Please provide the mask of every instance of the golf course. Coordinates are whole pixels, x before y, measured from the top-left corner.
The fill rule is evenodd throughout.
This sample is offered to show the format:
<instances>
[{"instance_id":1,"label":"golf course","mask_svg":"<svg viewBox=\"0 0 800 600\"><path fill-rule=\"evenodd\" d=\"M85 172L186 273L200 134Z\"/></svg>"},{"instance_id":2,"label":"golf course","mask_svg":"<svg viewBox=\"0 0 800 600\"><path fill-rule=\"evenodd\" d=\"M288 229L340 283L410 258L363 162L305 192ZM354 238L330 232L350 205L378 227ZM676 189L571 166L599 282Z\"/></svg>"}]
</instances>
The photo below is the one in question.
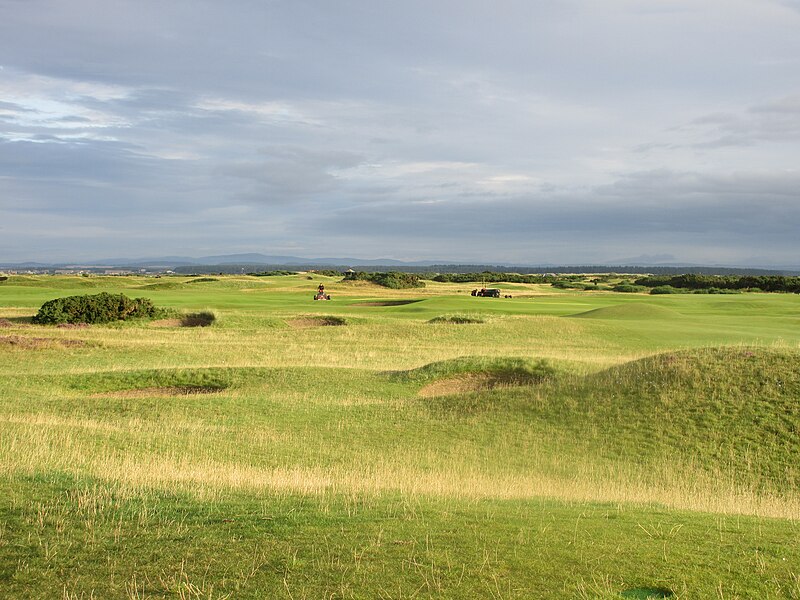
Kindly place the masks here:
<instances>
[{"instance_id":1,"label":"golf course","mask_svg":"<svg viewBox=\"0 0 800 600\"><path fill-rule=\"evenodd\" d=\"M562 289L543 284L492 283L510 298L472 297L478 283L425 282L424 288L390 289L371 283L306 272L272 276L72 276L12 275L0 284L0 598L78 600L440 598L467 599L800 599L800 295L786 293L664 294ZM165 315L103 324L40 325L31 320L43 304L55 298L103 292L150 299ZM331 300L312 300L321 283Z\"/></svg>"}]
</instances>

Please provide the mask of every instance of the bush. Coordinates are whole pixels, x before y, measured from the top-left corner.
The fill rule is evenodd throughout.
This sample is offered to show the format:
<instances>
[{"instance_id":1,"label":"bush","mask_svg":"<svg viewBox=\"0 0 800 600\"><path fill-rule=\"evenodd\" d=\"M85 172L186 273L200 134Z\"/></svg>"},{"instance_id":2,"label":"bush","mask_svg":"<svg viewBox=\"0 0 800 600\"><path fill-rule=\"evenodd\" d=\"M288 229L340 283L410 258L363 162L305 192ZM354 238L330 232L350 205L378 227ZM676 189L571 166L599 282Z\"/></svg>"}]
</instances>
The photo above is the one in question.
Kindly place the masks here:
<instances>
[{"instance_id":1,"label":"bush","mask_svg":"<svg viewBox=\"0 0 800 600\"><path fill-rule=\"evenodd\" d=\"M621 283L612 287L612 291L626 293L638 293L646 291L648 289L644 286L625 283Z\"/></svg>"},{"instance_id":2,"label":"bush","mask_svg":"<svg viewBox=\"0 0 800 600\"><path fill-rule=\"evenodd\" d=\"M535 274L524 274L487 271L476 273L442 273L431 277L433 281L448 283L468 283L472 282L491 283L526 283L535 284L550 283L558 279L562 279L569 276L560 276L558 277Z\"/></svg>"},{"instance_id":3,"label":"bush","mask_svg":"<svg viewBox=\"0 0 800 600\"><path fill-rule=\"evenodd\" d=\"M338 270L327 269L311 271L316 274L331 277L337 277L342 276L342 272Z\"/></svg>"},{"instance_id":4,"label":"bush","mask_svg":"<svg viewBox=\"0 0 800 600\"><path fill-rule=\"evenodd\" d=\"M122 294L110 294L105 292L95 295L82 295L59 298L46 302L31 320L36 324L86 323L105 323L136 318L152 318L160 315L161 311L147 298L138 298L132 299Z\"/></svg>"},{"instance_id":5,"label":"bush","mask_svg":"<svg viewBox=\"0 0 800 600\"><path fill-rule=\"evenodd\" d=\"M360 271L358 272L350 272L345 275L344 281L369 281L381 286L393 289L403 289L424 287L425 285L417 274L408 273L393 271L388 272L368 273Z\"/></svg>"},{"instance_id":6,"label":"bush","mask_svg":"<svg viewBox=\"0 0 800 600\"><path fill-rule=\"evenodd\" d=\"M650 290L651 295L673 294L677 294L684 293L679 289L675 288L669 285L665 285L661 286L655 287Z\"/></svg>"},{"instance_id":7,"label":"bush","mask_svg":"<svg viewBox=\"0 0 800 600\"><path fill-rule=\"evenodd\" d=\"M259 277L263 277L282 276L296 275L298 273L296 271L282 270L270 270L272 271L252 272L247 273L247 275Z\"/></svg>"}]
</instances>

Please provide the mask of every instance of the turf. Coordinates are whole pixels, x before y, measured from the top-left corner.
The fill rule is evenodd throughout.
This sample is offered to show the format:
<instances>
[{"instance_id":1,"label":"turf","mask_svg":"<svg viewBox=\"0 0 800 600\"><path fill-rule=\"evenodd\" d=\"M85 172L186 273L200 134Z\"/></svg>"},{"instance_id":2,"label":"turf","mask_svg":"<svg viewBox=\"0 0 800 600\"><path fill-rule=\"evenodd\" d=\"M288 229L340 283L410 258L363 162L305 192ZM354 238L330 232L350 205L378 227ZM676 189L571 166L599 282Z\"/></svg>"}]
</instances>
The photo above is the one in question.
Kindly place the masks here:
<instances>
[{"instance_id":1,"label":"turf","mask_svg":"<svg viewBox=\"0 0 800 600\"><path fill-rule=\"evenodd\" d=\"M10 598L640 598L800 598L800 441L800 349L800 297L781 294L647 296L517 285L512 299L472 298L466 285L429 283L422 289L398 291L306 274L260 278L14 277L0 285L0 335L53 340L45 345L0 345L0 594ZM55 297L102 291L149 296L157 305L214 317L205 328L135 322L76 329L35 326L28 321L40 304ZM494 384L475 392L447 384L469 378ZM335 298L329 303L310 299L321 281ZM422 392L433 383L440 389L432 398Z\"/></svg>"}]
</instances>

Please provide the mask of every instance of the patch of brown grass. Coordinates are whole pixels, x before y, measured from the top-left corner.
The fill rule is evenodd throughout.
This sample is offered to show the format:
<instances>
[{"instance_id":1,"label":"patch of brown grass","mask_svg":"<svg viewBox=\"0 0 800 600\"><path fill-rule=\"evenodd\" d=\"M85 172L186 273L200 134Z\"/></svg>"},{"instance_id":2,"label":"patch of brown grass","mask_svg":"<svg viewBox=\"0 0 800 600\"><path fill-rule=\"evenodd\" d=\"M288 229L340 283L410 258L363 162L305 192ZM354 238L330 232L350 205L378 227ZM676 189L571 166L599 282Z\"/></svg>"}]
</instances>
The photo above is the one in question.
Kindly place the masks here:
<instances>
[{"instance_id":1,"label":"patch of brown grass","mask_svg":"<svg viewBox=\"0 0 800 600\"><path fill-rule=\"evenodd\" d=\"M170 318L155 320L150 323L150 327L161 328L194 327L206 327L211 325L215 320L214 314L209 313L195 313L188 314L178 318Z\"/></svg>"},{"instance_id":2,"label":"patch of brown grass","mask_svg":"<svg viewBox=\"0 0 800 600\"><path fill-rule=\"evenodd\" d=\"M183 386L165 386L140 388L92 394L92 397L101 398L132 398L151 397L155 396L160 397L188 396L202 394L211 394L221 392L222 389L213 387L185 385Z\"/></svg>"},{"instance_id":3,"label":"patch of brown grass","mask_svg":"<svg viewBox=\"0 0 800 600\"><path fill-rule=\"evenodd\" d=\"M56 346L75 347L87 346L87 342L82 340L66 339L43 338L11 335L7 336L0 336L0 347L2 345L24 349L38 349Z\"/></svg>"},{"instance_id":4,"label":"patch of brown grass","mask_svg":"<svg viewBox=\"0 0 800 600\"><path fill-rule=\"evenodd\" d=\"M524 381L512 377L486 373L470 373L438 380L426 385L419 390L418 395L426 398L489 390L501 387L507 387L515 385L522 385Z\"/></svg>"},{"instance_id":5,"label":"patch of brown grass","mask_svg":"<svg viewBox=\"0 0 800 600\"><path fill-rule=\"evenodd\" d=\"M162 328L179 327L181 326L181 319L175 318L169 319L163 319L155 320L150 323L150 327Z\"/></svg>"},{"instance_id":6,"label":"patch of brown grass","mask_svg":"<svg viewBox=\"0 0 800 600\"><path fill-rule=\"evenodd\" d=\"M300 317L288 320L286 322L291 328L302 328L328 326L343 326L347 324L344 319L337 317L318 317L311 316L307 317Z\"/></svg>"}]
</instances>

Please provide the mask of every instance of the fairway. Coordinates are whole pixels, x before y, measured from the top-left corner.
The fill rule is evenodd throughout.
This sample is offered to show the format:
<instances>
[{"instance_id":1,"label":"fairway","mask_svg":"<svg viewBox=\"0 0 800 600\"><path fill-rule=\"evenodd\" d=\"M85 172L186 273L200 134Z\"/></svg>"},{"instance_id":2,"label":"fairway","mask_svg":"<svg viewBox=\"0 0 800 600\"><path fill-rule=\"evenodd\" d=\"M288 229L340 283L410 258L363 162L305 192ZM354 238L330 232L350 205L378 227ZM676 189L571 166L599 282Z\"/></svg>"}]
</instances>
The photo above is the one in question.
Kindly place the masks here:
<instances>
[{"instance_id":1,"label":"fairway","mask_svg":"<svg viewBox=\"0 0 800 600\"><path fill-rule=\"evenodd\" d=\"M796 294L652 295L557 289L547 285L497 285L513 298L472 298L473 285L429 282L421 289L391 290L364 282L304 273L284 276L142 277L14 276L0 284L0 598L236 598L775 598L800 599L800 297ZM75 327L35 326L29 319L52 298L103 291L150 298L159 307L212 316L202 323L176 318ZM332 301L311 300L321 282Z\"/></svg>"}]
</instances>

